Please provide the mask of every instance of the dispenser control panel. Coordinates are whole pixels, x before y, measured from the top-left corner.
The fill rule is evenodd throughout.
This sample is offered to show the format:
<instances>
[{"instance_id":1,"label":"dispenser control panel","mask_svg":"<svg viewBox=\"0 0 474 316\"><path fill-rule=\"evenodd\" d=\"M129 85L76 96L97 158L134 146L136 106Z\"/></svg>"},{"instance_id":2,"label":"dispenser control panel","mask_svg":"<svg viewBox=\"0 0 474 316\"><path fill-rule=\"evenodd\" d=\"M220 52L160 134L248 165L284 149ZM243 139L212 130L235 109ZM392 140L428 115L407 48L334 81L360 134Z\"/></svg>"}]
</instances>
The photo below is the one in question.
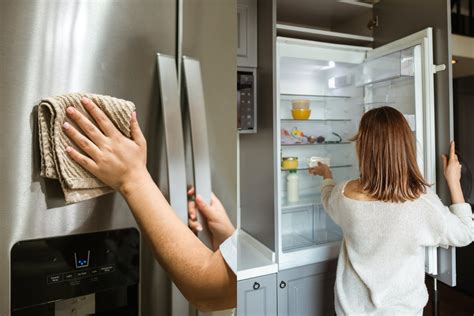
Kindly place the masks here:
<instances>
[{"instance_id":1,"label":"dispenser control panel","mask_svg":"<svg viewBox=\"0 0 474 316\"><path fill-rule=\"evenodd\" d=\"M11 249L11 291L12 309L18 309L48 302L76 297L114 288L131 286L139 283L139 267L140 239L138 231L134 228L108 231L24 241L17 242Z\"/></svg>"}]
</instances>

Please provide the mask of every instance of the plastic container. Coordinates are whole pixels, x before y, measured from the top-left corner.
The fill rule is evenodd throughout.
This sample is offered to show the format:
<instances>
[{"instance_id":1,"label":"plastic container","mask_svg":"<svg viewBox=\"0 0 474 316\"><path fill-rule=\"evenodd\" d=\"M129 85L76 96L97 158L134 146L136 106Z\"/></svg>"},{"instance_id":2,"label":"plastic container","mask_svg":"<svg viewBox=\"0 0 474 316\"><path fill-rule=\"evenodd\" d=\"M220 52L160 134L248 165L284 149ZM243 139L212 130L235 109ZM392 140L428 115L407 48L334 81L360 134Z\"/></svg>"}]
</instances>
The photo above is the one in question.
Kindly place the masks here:
<instances>
[{"instance_id":1,"label":"plastic container","mask_svg":"<svg viewBox=\"0 0 474 316\"><path fill-rule=\"evenodd\" d=\"M307 159L308 167L311 168L318 166L318 162L320 162L327 165L328 166L330 166L330 158L326 157L313 156Z\"/></svg>"},{"instance_id":2,"label":"plastic container","mask_svg":"<svg viewBox=\"0 0 474 316\"><path fill-rule=\"evenodd\" d=\"M292 108L295 109L309 109L310 104L310 100L304 99L299 99L295 100L292 100Z\"/></svg>"},{"instance_id":3,"label":"plastic container","mask_svg":"<svg viewBox=\"0 0 474 316\"><path fill-rule=\"evenodd\" d=\"M311 114L311 110L309 109L292 109L291 111L293 119L298 120L308 120Z\"/></svg>"}]
</instances>

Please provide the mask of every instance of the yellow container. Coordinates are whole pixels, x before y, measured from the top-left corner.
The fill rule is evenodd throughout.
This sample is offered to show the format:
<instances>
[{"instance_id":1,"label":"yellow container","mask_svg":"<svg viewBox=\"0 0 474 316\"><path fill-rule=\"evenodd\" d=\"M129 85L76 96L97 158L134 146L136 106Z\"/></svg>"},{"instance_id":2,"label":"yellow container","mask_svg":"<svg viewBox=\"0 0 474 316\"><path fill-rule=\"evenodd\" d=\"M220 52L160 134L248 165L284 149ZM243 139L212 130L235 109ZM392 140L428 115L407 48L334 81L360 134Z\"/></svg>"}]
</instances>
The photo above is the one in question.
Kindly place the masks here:
<instances>
[{"instance_id":1,"label":"yellow container","mask_svg":"<svg viewBox=\"0 0 474 316\"><path fill-rule=\"evenodd\" d=\"M298 157L283 157L282 160L281 165L283 169L288 170L294 170L298 169Z\"/></svg>"},{"instance_id":2,"label":"yellow container","mask_svg":"<svg viewBox=\"0 0 474 316\"><path fill-rule=\"evenodd\" d=\"M292 109L291 111L293 119L298 120L308 120L311 114L311 110L309 109Z\"/></svg>"}]
</instances>

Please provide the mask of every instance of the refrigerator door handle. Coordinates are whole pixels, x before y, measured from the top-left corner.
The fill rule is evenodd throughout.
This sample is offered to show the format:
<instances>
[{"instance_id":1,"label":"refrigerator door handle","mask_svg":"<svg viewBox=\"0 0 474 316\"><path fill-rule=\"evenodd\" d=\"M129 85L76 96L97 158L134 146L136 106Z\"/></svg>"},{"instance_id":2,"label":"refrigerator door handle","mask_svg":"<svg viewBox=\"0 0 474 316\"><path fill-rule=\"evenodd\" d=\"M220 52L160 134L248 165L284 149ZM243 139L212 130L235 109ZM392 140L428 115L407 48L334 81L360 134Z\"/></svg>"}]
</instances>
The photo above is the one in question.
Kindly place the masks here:
<instances>
[{"instance_id":1,"label":"refrigerator door handle","mask_svg":"<svg viewBox=\"0 0 474 316\"><path fill-rule=\"evenodd\" d=\"M194 167L194 183L196 196L199 195L208 203L210 203L212 194L210 161L205 103L200 63L198 60L187 57L183 57L183 63L184 79L189 117L189 121L191 133L192 156ZM198 219L204 230L198 234L199 239L209 247L212 245L209 239L208 228L205 220L198 212Z\"/></svg>"},{"instance_id":2,"label":"refrigerator door handle","mask_svg":"<svg viewBox=\"0 0 474 316\"><path fill-rule=\"evenodd\" d=\"M175 211L180 219L187 225L188 220L186 180L186 169L181 111L176 64L176 59L172 56L157 54L157 65L158 71L161 102L161 109L163 118L166 154L168 171L169 203ZM181 316L188 315L189 303L173 282L172 286L171 305L171 316Z\"/></svg>"},{"instance_id":3,"label":"refrigerator door handle","mask_svg":"<svg viewBox=\"0 0 474 316\"><path fill-rule=\"evenodd\" d=\"M186 168L184 146L181 109L177 77L176 62L174 57L157 53L157 61L159 77L161 104L164 128L168 172L169 194L169 202L181 220L187 224L188 220L186 180Z\"/></svg>"},{"instance_id":4,"label":"refrigerator door handle","mask_svg":"<svg viewBox=\"0 0 474 316\"><path fill-rule=\"evenodd\" d=\"M445 64L442 64L438 65L433 65L433 73L436 74L438 72L445 71L447 69Z\"/></svg>"}]
</instances>

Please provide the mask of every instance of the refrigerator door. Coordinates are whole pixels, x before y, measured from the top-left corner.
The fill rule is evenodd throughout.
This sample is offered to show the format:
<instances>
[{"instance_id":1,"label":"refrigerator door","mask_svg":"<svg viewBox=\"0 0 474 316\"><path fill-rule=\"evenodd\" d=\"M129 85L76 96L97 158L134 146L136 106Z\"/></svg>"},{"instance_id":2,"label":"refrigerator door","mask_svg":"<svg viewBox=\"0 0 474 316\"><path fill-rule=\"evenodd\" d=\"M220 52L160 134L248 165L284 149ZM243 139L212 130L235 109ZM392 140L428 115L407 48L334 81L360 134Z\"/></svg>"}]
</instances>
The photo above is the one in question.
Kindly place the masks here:
<instances>
[{"instance_id":1,"label":"refrigerator door","mask_svg":"<svg viewBox=\"0 0 474 316\"><path fill-rule=\"evenodd\" d=\"M165 141L167 166L169 202L181 220L187 224L188 218L187 204L186 177L183 131L182 127L181 106L179 95L176 64L176 60L173 56L157 54L157 62L160 88L161 104ZM188 302L173 282L171 296L171 315L176 316L186 315L189 309Z\"/></svg>"},{"instance_id":2,"label":"refrigerator door","mask_svg":"<svg viewBox=\"0 0 474 316\"><path fill-rule=\"evenodd\" d=\"M449 141L453 139L452 83L451 46L451 0L384 0L374 4L374 16L378 16L379 24L374 30L374 46L378 47L427 27L433 27L434 45L434 64L446 64L446 70L438 74L435 83L436 109L435 118L437 134L435 139L436 149L436 158L449 151ZM444 249L438 248L438 273L437 278L448 285L454 286L456 282L455 257L455 248ZM442 201L446 204L450 203L449 190L443 176L443 168L441 158L436 161L437 170L436 179L436 190ZM403 22L400 21L403 16Z\"/></svg>"},{"instance_id":3,"label":"refrigerator door","mask_svg":"<svg viewBox=\"0 0 474 316\"><path fill-rule=\"evenodd\" d=\"M420 168L427 182L431 184L436 184L436 171L434 109L434 80L435 68L433 64L432 29L428 28L375 49L367 53L367 59L361 66L360 76L357 80L358 84L364 87L364 99L366 110L376 107L385 105L394 106L405 115L415 136L416 142L417 160ZM425 264L426 272L435 275L437 274L437 248L431 247L426 249L426 260Z\"/></svg>"},{"instance_id":4,"label":"refrigerator door","mask_svg":"<svg viewBox=\"0 0 474 316\"><path fill-rule=\"evenodd\" d=\"M10 315L11 261L10 250L16 242L28 239L36 239L109 230L137 226L127 204L119 194L111 194L72 205L65 205L61 190L57 182L41 178L39 174L39 156L35 106L44 97L79 91L111 95L133 101L137 107L138 119L148 141L149 157L149 168L153 175L163 179L158 153L163 150L162 142L158 140L158 90L156 68L156 52L175 55L176 39L176 2L167 0L93 0L58 1L1 0L0 5L0 92L2 99L0 122L0 143L3 148L0 152L0 254L0 315ZM141 249L140 283L141 315L169 315L170 305L169 280L147 247Z\"/></svg>"}]
</instances>

